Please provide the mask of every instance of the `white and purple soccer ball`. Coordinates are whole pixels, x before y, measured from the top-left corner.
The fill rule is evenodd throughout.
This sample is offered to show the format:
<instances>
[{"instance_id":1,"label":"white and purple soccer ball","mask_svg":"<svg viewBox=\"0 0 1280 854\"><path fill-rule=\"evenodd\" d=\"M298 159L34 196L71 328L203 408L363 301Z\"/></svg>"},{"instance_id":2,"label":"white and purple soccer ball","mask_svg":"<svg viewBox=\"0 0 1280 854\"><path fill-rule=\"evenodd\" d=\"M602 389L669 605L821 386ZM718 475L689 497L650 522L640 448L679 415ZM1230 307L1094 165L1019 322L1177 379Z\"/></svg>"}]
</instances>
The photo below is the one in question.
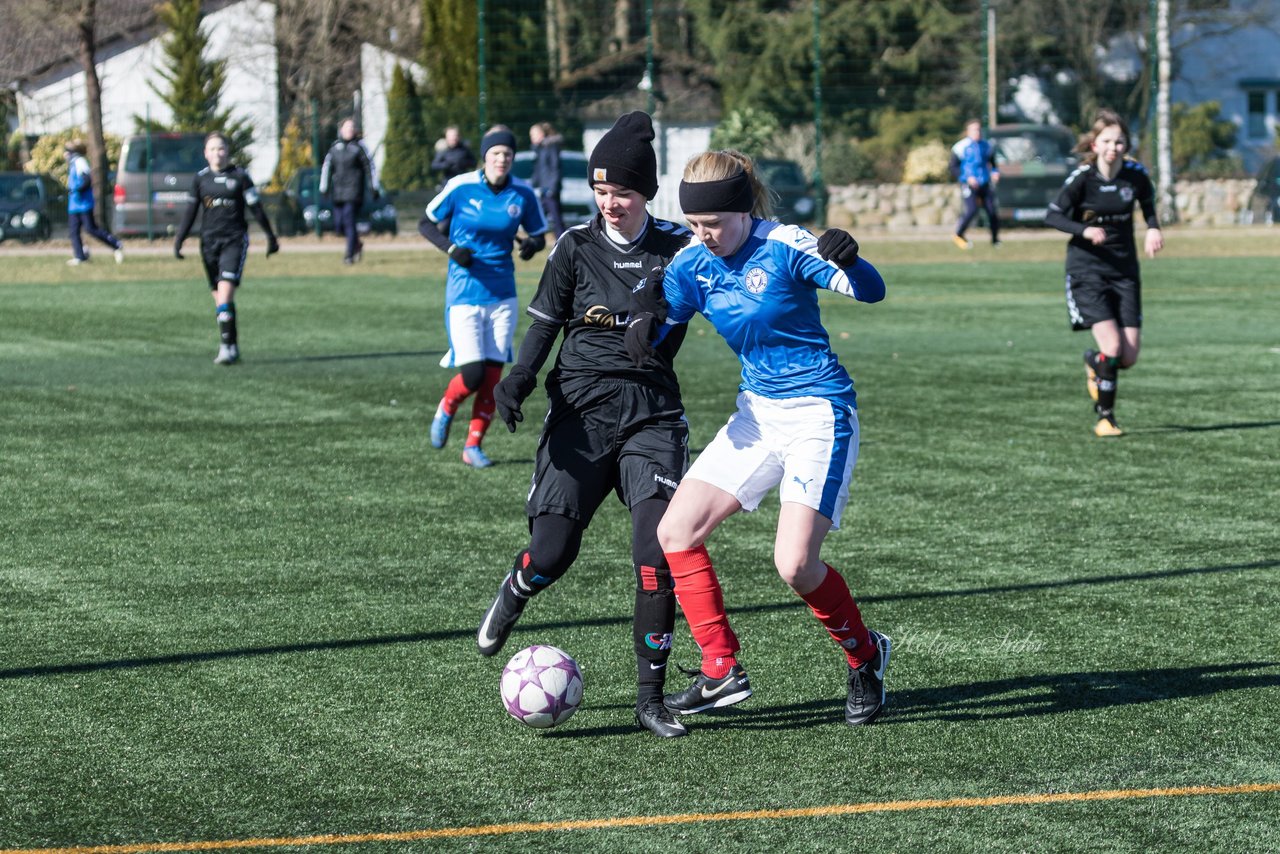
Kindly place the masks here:
<instances>
[{"instance_id":1,"label":"white and purple soccer ball","mask_svg":"<svg viewBox=\"0 0 1280 854\"><path fill-rule=\"evenodd\" d=\"M581 673L575 660L561 649L545 645L535 645L517 652L504 667L501 682L501 694L506 710L512 717L528 726L541 729L554 727L569 719L576 711L581 701L583 688Z\"/></svg>"}]
</instances>

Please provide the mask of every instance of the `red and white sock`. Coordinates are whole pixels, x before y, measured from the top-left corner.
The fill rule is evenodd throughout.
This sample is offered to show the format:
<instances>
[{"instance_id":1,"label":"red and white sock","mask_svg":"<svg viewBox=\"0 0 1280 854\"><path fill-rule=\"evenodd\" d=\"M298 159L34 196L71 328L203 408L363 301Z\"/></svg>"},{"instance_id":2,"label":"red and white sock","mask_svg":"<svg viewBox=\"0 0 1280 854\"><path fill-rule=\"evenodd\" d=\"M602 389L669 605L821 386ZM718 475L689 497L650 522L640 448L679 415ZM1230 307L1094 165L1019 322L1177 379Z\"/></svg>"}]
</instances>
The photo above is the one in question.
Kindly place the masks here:
<instances>
[{"instance_id":1,"label":"red and white sock","mask_svg":"<svg viewBox=\"0 0 1280 854\"><path fill-rule=\"evenodd\" d=\"M729 624L724 605L722 590L704 545L690 550L665 553L671 570L677 599L688 621L693 638L700 648L702 656L701 671L711 678L716 679L725 677L736 662L735 654L740 648L737 638Z\"/></svg>"},{"instance_id":2,"label":"red and white sock","mask_svg":"<svg viewBox=\"0 0 1280 854\"><path fill-rule=\"evenodd\" d=\"M826 575L817 588L801 597L836 642L844 651L850 665L856 668L875 656L876 649L843 577L828 564L824 564L827 569Z\"/></svg>"},{"instance_id":3,"label":"red and white sock","mask_svg":"<svg viewBox=\"0 0 1280 854\"><path fill-rule=\"evenodd\" d=\"M483 380L480 387L476 392L468 434L465 445L479 447L489 427L496 408L493 392L501 378L502 366L486 366Z\"/></svg>"}]
</instances>

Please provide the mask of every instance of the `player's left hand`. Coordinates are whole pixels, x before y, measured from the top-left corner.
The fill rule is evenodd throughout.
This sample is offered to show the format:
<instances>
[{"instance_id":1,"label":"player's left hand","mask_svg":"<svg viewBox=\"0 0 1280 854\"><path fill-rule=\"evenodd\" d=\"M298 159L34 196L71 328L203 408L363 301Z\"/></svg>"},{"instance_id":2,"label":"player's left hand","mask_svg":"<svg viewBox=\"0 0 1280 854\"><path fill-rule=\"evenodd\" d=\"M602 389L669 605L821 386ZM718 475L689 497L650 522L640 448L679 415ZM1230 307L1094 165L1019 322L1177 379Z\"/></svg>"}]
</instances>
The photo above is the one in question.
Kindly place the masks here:
<instances>
[{"instance_id":1,"label":"player's left hand","mask_svg":"<svg viewBox=\"0 0 1280 854\"><path fill-rule=\"evenodd\" d=\"M1164 243L1161 229L1153 228L1147 230L1144 242L1145 251L1148 258L1154 258L1155 254L1163 249Z\"/></svg>"},{"instance_id":2,"label":"player's left hand","mask_svg":"<svg viewBox=\"0 0 1280 854\"><path fill-rule=\"evenodd\" d=\"M845 269L855 265L859 256L859 244L848 232L838 228L829 228L818 238L817 245L818 253L823 260L833 261L838 267Z\"/></svg>"},{"instance_id":3,"label":"player's left hand","mask_svg":"<svg viewBox=\"0 0 1280 854\"><path fill-rule=\"evenodd\" d=\"M664 292L665 269L661 266L654 266L648 276L637 285L631 292L628 309L629 316L634 319L644 314L652 315L657 323L665 322L667 315L667 307Z\"/></svg>"},{"instance_id":4,"label":"player's left hand","mask_svg":"<svg viewBox=\"0 0 1280 854\"><path fill-rule=\"evenodd\" d=\"M517 422L522 422L524 417L521 408L522 403L536 387L537 382L535 374L523 365L515 364L506 376L495 387L493 393L496 410L510 432L515 433Z\"/></svg>"},{"instance_id":5,"label":"player's left hand","mask_svg":"<svg viewBox=\"0 0 1280 854\"><path fill-rule=\"evenodd\" d=\"M280 247L277 238L273 235L268 235L267 239L266 252L267 258L279 251Z\"/></svg>"}]
</instances>

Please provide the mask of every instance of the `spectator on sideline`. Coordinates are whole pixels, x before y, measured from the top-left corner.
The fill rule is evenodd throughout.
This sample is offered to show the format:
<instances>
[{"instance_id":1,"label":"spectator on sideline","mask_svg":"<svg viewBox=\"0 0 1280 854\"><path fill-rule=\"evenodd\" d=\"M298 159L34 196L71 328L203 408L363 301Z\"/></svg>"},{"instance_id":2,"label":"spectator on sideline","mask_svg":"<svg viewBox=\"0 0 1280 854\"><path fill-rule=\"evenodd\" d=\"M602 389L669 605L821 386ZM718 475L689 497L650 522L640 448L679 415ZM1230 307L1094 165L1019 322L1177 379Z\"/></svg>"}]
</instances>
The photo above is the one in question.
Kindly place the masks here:
<instances>
[{"instance_id":1,"label":"spectator on sideline","mask_svg":"<svg viewBox=\"0 0 1280 854\"><path fill-rule=\"evenodd\" d=\"M1093 432L1101 438L1124 435L1114 416L1118 371L1132 367L1139 357L1142 317L1140 270L1134 235L1133 207L1139 204L1147 226L1143 249L1150 259L1165 246L1155 207L1155 189L1146 170L1139 162L1125 158L1131 142L1127 126L1117 113L1103 108L1076 149L1083 154L1081 166L1068 177L1056 200L1049 207L1045 224L1072 235L1066 251L1066 297L1069 317L1073 330L1091 329L1097 348L1084 351L1087 386L1097 418Z\"/></svg>"},{"instance_id":2,"label":"spectator on sideline","mask_svg":"<svg viewBox=\"0 0 1280 854\"><path fill-rule=\"evenodd\" d=\"M515 135L504 126L496 126L484 135L480 148L482 169L452 178L428 205L419 223L419 233L449 257L445 301L449 349L440 363L443 368L457 367L459 372L450 380L433 417L429 435L432 448L441 449L446 445L451 422L465 399L475 394L468 433L462 453L462 462L474 468L486 468L493 464L480 447L495 410L493 390L501 378L504 363L511 361L517 309L515 270L511 255L517 232L522 229L527 236L519 241L519 258L527 261L544 248L546 225L535 193L528 183L511 175L516 145Z\"/></svg>"},{"instance_id":3,"label":"spectator on sideline","mask_svg":"<svg viewBox=\"0 0 1280 854\"><path fill-rule=\"evenodd\" d=\"M182 245L194 224L197 214L201 211L201 254L208 283L215 303L220 345L214 364L231 365L239 361L236 308L234 298L241 281L249 246L249 237L245 211L250 210L267 236L266 253L268 257L280 249L268 218L261 205L258 191L246 171L230 162L229 140L223 133L215 132L206 136L204 154L209 165L195 175L188 199L188 207L175 237L174 256L183 261Z\"/></svg>"},{"instance_id":4,"label":"spectator on sideline","mask_svg":"<svg viewBox=\"0 0 1280 854\"><path fill-rule=\"evenodd\" d=\"M68 266L77 266L91 260L81 238L82 229L96 239L112 248L115 262L122 263L124 259L123 243L108 231L97 224L91 168L86 156L86 145L81 139L73 139L65 144L64 155L68 163L68 202L69 234L74 256L67 261Z\"/></svg>"},{"instance_id":5,"label":"spectator on sideline","mask_svg":"<svg viewBox=\"0 0 1280 854\"><path fill-rule=\"evenodd\" d=\"M991 142L983 138L981 121L975 118L967 120L965 127L966 135L953 146L948 167L953 177L961 183L963 211L956 226L953 242L961 249L969 249L973 244L965 237L965 233L977 215L979 204L986 211L993 246L999 246L999 222L997 209L996 188L1000 176L995 160L995 150Z\"/></svg>"},{"instance_id":6,"label":"spectator on sideline","mask_svg":"<svg viewBox=\"0 0 1280 854\"><path fill-rule=\"evenodd\" d=\"M366 187L377 187L373 163L361 139L354 119L349 118L342 121L339 128L339 138L333 143L323 162L319 182L319 192L330 197L333 205L333 221L335 232L345 238L344 263L350 265L361 259L363 243L358 237L356 223L358 213L363 205Z\"/></svg>"},{"instance_id":7,"label":"spectator on sideline","mask_svg":"<svg viewBox=\"0 0 1280 854\"><path fill-rule=\"evenodd\" d=\"M560 200L562 181L560 157L563 139L549 122L540 122L530 127L529 135L535 156L531 184L538 191L545 217L553 237L557 237L564 232Z\"/></svg>"},{"instance_id":8,"label":"spectator on sideline","mask_svg":"<svg viewBox=\"0 0 1280 854\"><path fill-rule=\"evenodd\" d=\"M442 184L461 174L477 169L477 162L475 156L462 138L458 126L448 126L445 130L443 140L444 146L438 146L430 167L441 175Z\"/></svg>"}]
</instances>

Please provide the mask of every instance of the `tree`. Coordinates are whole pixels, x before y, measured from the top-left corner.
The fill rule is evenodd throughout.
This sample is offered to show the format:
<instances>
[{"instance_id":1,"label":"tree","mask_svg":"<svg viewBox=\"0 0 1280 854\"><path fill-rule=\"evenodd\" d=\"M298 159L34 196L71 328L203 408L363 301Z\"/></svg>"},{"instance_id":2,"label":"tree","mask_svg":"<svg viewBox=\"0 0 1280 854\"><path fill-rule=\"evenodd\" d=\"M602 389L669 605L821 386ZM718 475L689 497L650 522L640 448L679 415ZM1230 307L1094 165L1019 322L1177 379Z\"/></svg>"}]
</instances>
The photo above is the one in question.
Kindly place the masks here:
<instances>
[{"instance_id":1,"label":"tree","mask_svg":"<svg viewBox=\"0 0 1280 854\"><path fill-rule=\"evenodd\" d=\"M269 192L281 192L296 170L313 166L313 155L311 143L304 132L301 124L296 117L289 121L280 137L280 151L275 171L265 189Z\"/></svg>"},{"instance_id":2,"label":"tree","mask_svg":"<svg viewBox=\"0 0 1280 854\"><path fill-rule=\"evenodd\" d=\"M421 100L412 74L398 64L394 67L388 99L388 125L384 139L385 153L381 182L385 188L393 190L407 190L428 188L431 182L430 169L433 147L422 114Z\"/></svg>"},{"instance_id":3,"label":"tree","mask_svg":"<svg viewBox=\"0 0 1280 854\"><path fill-rule=\"evenodd\" d=\"M220 102L226 76L226 59L207 59L208 39L201 27L203 16L200 0L167 0L156 8L157 16L169 32L162 45L166 66L155 70L166 86L150 86L172 112L172 121L166 125L153 119L149 124L145 119L135 116L139 129L166 130L182 132L205 132L220 131L227 136L240 166L248 166L247 147L253 142L253 129L247 122L233 118L230 109L221 109Z\"/></svg>"},{"instance_id":4,"label":"tree","mask_svg":"<svg viewBox=\"0 0 1280 854\"><path fill-rule=\"evenodd\" d=\"M427 91L431 99L431 106L426 116L427 122L433 126L457 125L464 130L478 128L479 67L477 53L477 21L476 4L471 0L422 0L423 41L422 64L427 70Z\"/></svg>"}]
</instances>

